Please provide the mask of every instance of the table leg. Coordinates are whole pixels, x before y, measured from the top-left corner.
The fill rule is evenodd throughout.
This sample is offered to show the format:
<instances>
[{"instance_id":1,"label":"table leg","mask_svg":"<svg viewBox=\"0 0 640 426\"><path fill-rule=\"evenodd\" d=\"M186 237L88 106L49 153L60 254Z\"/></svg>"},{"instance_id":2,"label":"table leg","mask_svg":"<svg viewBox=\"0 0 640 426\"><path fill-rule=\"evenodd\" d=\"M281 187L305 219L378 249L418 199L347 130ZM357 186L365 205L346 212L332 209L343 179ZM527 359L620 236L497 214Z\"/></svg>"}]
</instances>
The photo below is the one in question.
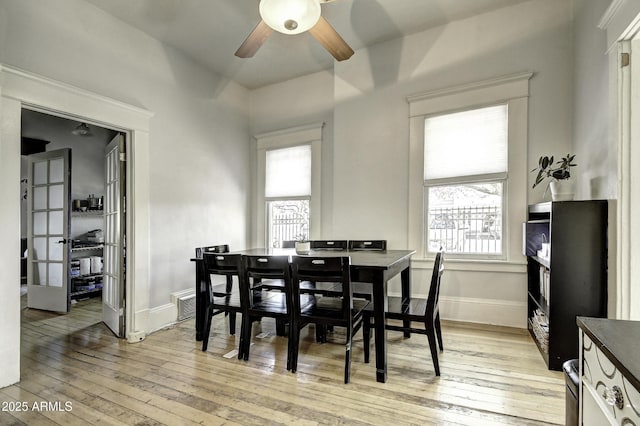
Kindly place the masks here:
<instances>
[{"instance_id":1,"label":"table leg","mask_svg":"<svg viewBox=\"0 0 640 426\"><path fill-rule=\"evenodd\" d=\"M381 273L375 275L373 282L374 321L375 343L376 371L376 378L378 382L386 383L387 375L387 355L386 340L385 317L385 303L387 288L387 283Z\"/></svg>"},{"instance_id":2,"label":"table leg","mask_svg":"<svg viewBox=\"0 0 640 426\"><path fill-rule=\"evenodd\" d=\"M402 304L409 304L411 296L411 290L410 275L411 269L410 262L406 269L401 272L401 280ZM403 321L403 325L407 330L411 325L410 321ZM404 331L404 338L409 338L412 334L408 331Z\"/></svg>"},{"instance_id":3,"label":"table leg","mask_svg":"<svg viewBox=\"0 0 640 426\"><path fill-rule=\"evenodd\" d=\"M195 291L196 300L195 321L196 341L203 341L204 313L204 308L205 294L204 290L206 287L203 274L204 264L204 260L195 260L196 268Z\"/></svg>"}]
</instances>

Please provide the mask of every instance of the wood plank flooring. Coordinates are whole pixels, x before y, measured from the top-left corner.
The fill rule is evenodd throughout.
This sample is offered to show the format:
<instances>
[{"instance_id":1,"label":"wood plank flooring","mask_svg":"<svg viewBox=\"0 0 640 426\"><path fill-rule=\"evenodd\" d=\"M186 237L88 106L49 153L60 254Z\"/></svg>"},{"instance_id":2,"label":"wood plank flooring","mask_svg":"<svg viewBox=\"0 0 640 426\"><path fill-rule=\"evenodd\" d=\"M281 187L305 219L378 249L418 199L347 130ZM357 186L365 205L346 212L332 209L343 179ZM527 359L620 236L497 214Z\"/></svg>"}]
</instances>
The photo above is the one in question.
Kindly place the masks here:
<instances>
[{"instance_id":1,"label":"wood plank flooring","mask_svg":"<svg viewBox=\"0 0 640 426\"><path fill-rule=\"evenodd\" d=\"M237 425L274 424L316 425L321 424L376 425L539 425L564 423L564 381L562 373L548 371L533 342L524 330L453 323L443 323L444 348L440 360L442 377L435 377L425 336L403 339L401 333L388 332L388 382L383 384L375 382L375 365L363 363L362 339L359 333L354 344L351 383L343 385L343 334L336 330L325 345L316 344L314 330L305 331L301 345L298 373L292 374L286 370L287 338L275 336L275 326L269 318L254 327L250 359L246 362L222 356L237 347L238 337L229 336L227 319L219 315L214 318L208 352L202 353L200 342L194 342L194 319L150 335L142 342L131 344L114 337L102 323L96 323L101 308L99 298L77 304L67 316L24 308L22 312L21 383L0 389L0 424L17 425ZM267 338L255 338L260 332L270 332ZM18 405L28 409L17 412Z\"/></svg>"}]
</instances>

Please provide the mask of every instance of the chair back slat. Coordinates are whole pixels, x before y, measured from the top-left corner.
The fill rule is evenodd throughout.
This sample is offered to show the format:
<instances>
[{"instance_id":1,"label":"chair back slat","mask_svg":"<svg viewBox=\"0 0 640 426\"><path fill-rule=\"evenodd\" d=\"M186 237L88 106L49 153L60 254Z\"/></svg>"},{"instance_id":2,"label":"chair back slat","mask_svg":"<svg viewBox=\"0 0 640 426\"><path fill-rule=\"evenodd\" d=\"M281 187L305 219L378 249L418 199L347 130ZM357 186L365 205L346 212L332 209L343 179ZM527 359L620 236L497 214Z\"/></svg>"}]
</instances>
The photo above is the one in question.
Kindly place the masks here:
<instances>
[{"instance_id":1,"label":"chair back slat","mask_svg":"<svg viewBox=\"0 0 640 426\"><path fill-rule=\"evenodd\" d=\"M309 243L312 250L346 250L348 247L348 240L313 240Z\"/></svg>"},{"instance_id":2,"label":"chair back slat","mask_svg":"<svg viewBox=\"0 0 640 426\"><path fill-rule=\"evenodd\" d=\"M223 244L221 245L217 245L200 247L196 247L195 251L196 255L197 259L198 258L202 257L203 253L228 253L229 251L229 245L227 244Z\"/></svg>"},{"instance_id":3,"label":"chair back slat","mask_svg":"<svg viewBox=\"0 0 640 426\"><path fill-rule=\"evenodd\" d=\"M241 272L242 258L241 254L234 254L210 252L204 252L203 257L205 264L206 270L209 274L222 275L237 275Z\"/></svg>"},{"instance_id":4,"label":"chair back slat","mask_svg":"<svg viewBox=\"0 0 640 426\"><path fill-rule=\"evenodd\" d=\"M349 240L348 245L349 250L369 250L386 251L387 240Z\"/></svg>"}]
</instances>

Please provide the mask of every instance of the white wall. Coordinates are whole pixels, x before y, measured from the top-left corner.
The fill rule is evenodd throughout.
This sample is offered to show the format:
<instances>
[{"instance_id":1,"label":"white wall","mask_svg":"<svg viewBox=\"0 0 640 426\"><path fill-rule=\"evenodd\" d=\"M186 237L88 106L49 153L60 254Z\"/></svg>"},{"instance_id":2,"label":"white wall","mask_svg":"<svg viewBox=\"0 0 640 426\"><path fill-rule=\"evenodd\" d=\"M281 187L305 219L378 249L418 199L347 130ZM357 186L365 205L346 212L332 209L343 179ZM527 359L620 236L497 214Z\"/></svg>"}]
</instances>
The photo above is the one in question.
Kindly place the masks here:
<instances>
[{"instance_id":1,"label":"white wall","mask_svg":"<svg viewBox=\"0 0 640 426\"><path fill-rule=\"evenodd\" d=\"M574 150L578 166L573 174L576 179L576 198L581 199L617 199L617 142L612 130L612 115L616 108L610 101L609 59L607 53L606 33L597 26L611 0L577 0L575 4L574 49L574 74L575 78L574 115Z\"/></svg>"},{"instance_id":2,"label":"white wall","mask_svg":"<svg viewBox=\"0 0 640 426\"><path fill-rule=\"evenodd\" d=\"M149 241L137 241L149 249L149 263L134 266L149 275L149 293L136 299L136 309L156 312L159 318L155 323L161 325L171 321L170 309L164 309L170 301L170 292L194 287L194 268L190 260L195 246L217 243L229 243L232 247L243 248L247 242L249 170L249 94L243 87L216 76L172 49L90 5L78 0L60 0L53 6L34 0L0 2L0 63L23 69L152 111L148 156L139 162L149 167L140 178L149 180ZM0 164L7 199L17 198L15 202L2 203L3 229L15 229L15 244L8 238L7 253L16 252L15 266L3 247L0 270L9 271L2 275L0 305L2 315L11 315L1 326L19 330L18 299L4 296L19 294L19 273L17 255L19 248L19 150L2 146ZM4 351L15 351L14 333L0 333L0 347ZM14 185L12 170L17 169ZM1 376L0 386L7 383Z\"/></svg>"},{"instance_id":3,"label":"white wall","mask_svg":"<svg viewBox=\"0 0 640 426\"><path fill-rule=\"evenodd\" d=\"M323 195L323 202L329 200L333 207L328 221L323 216L323 234L336 238L386 238L391 248L406 248L408 239L408 204L409 126L407 96L526 71L535 72L530 82L528 148L528 167L532 167L541 154L560 154L570 149L572 138L572 17L570 0L534 0L357 51L350 60L336 64L333 77L333 115L331 119L333 155L329 162L323 158L323 185L332 189ZM442 290L447 307L444 317L473 321L526 327L526 277L523 257L514 257L505 265L449 262ZM315 96L316 90L311 88L318 80L319 76L311 76L252 92L253 113L269 109L271 121L281 128L325 118L329 106L326 96ZM416 292L425 292L430 262L415 259L413 285ZM286 105L296 97L305 99L304 115ZM254 118L252 133L272 130L267 123ZM541 201L543 189L529 190L529 203ZM323 75L324 88L329 83Z\"/></svg>"}]
</instances>

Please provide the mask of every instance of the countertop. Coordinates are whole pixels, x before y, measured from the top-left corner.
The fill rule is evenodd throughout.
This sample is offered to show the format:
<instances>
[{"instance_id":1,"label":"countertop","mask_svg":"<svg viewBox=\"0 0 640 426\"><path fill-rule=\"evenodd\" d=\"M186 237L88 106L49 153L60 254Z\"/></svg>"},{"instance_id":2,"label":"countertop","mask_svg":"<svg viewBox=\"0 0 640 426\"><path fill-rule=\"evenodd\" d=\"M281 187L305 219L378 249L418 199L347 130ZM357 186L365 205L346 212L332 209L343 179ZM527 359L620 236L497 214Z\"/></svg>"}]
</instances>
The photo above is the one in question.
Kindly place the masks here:
<instances>
[{"instance_id":1,"label":"countertop","mask_svg":"<svg viewBox=\"0 0 640 426\"><path fill-rule=\"evenodd\" d=\"M608 356L611 361L629 382L640 392L640 321L614 320L600 318L582 317L577 317L577 324L579 328L583 330L600 350Z\"/></svg>"}]
</instances>

